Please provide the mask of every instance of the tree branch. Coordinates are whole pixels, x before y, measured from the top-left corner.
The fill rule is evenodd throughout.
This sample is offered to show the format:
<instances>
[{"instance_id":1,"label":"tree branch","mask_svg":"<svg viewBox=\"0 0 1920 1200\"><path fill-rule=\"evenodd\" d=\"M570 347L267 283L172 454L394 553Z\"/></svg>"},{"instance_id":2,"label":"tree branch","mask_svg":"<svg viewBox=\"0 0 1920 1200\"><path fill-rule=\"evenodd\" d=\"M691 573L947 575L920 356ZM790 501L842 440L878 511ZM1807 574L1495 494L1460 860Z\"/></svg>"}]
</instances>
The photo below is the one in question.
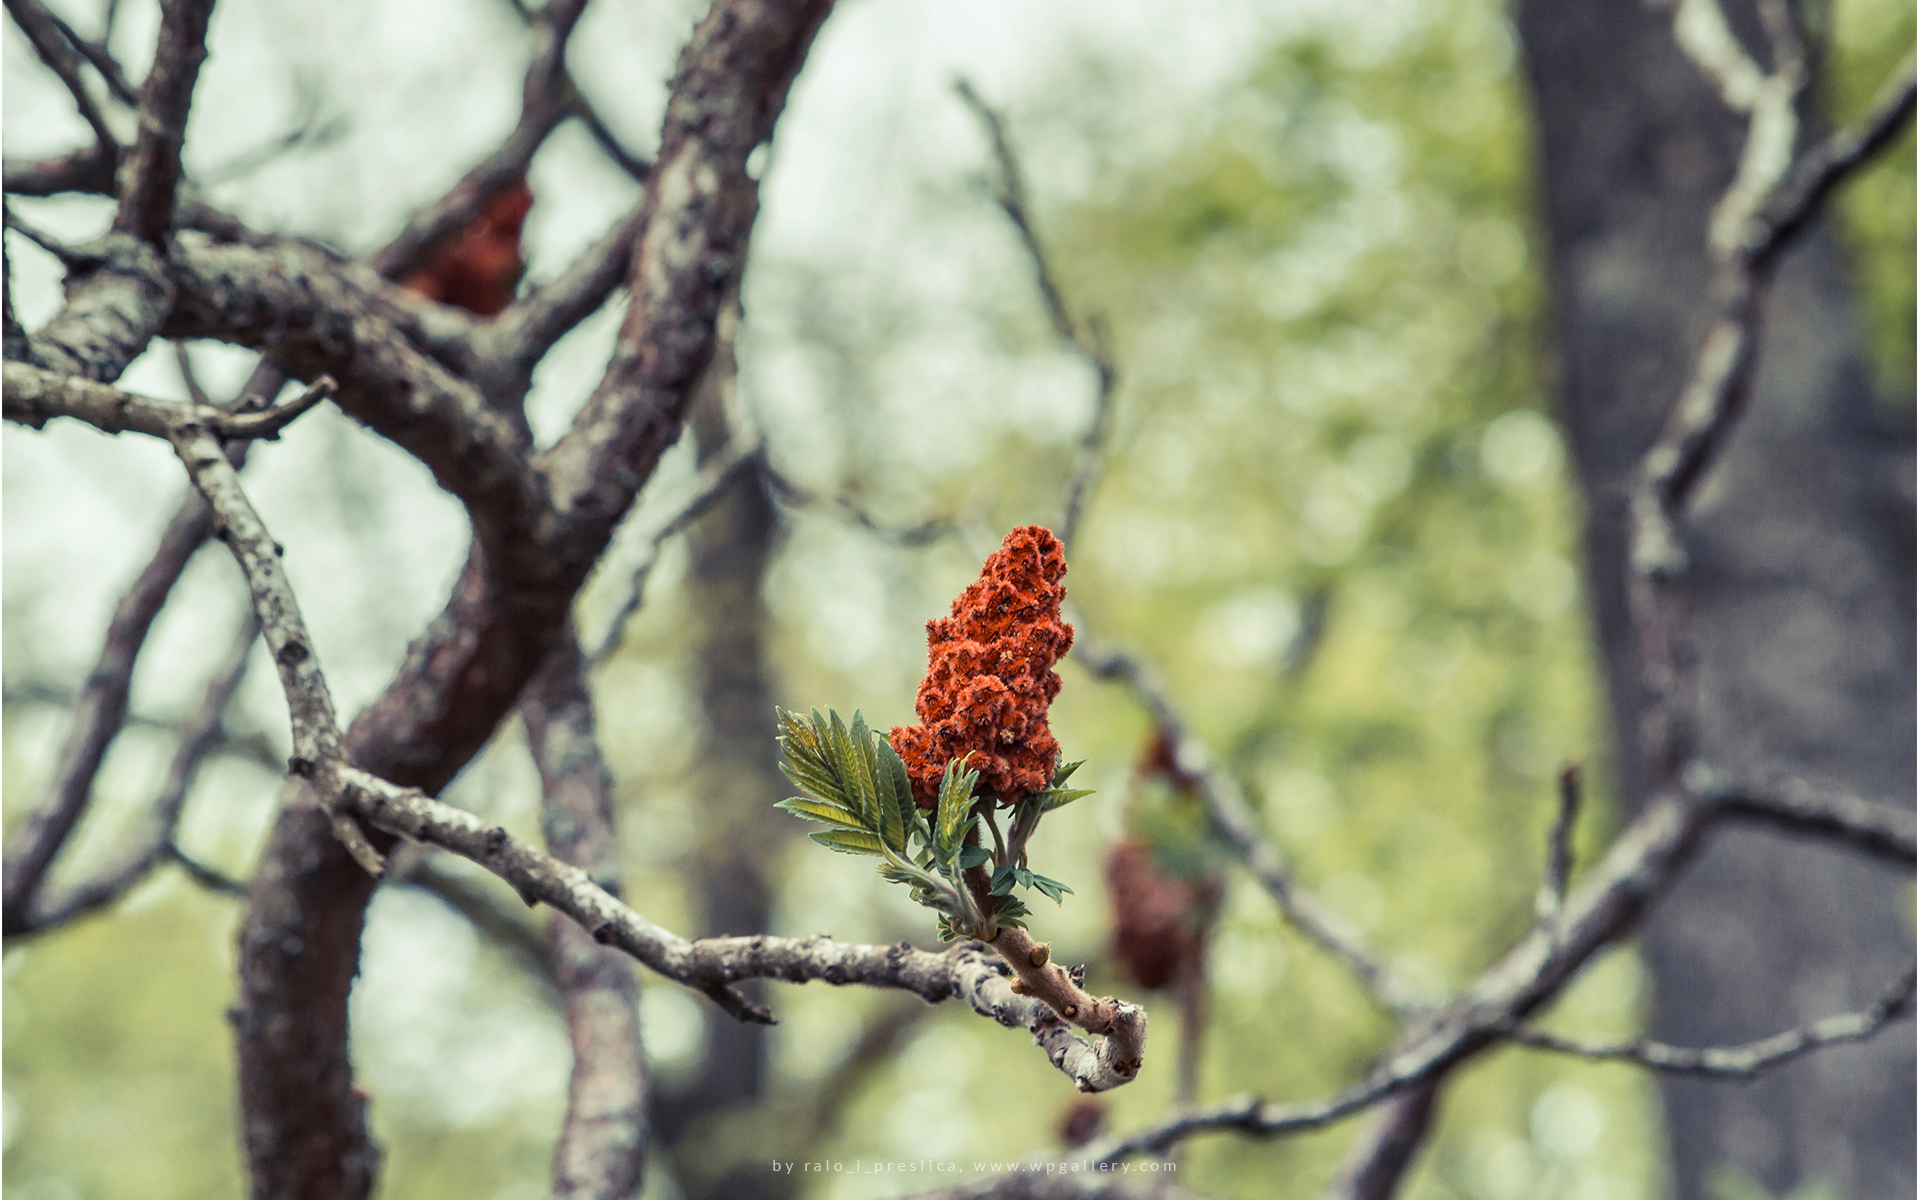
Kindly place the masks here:
<instances>
[{"instance_id":1,"label":"tree branch","mask_svg":"<svg viewBox=\"0 0 1920 1200\"><path fill-rule=\"evenodd\" d=\"M222 441L262 439L274 440L289 423L332 395L336 388L333 379L323 376L296 399L286 405L255 412L230 412L210 405L157 400L122 392L79 376L61 375L22 363L4 364L4 418L40 430L50 418L69 417L91 425L105 433L136 432L167 439L183 425L197 425Z\"/></svg>"},{"instance_id":2,"label":"tree branch","mask_svg":"<svg viewBox=\"0 0 1920 1200\"><path fill-rule=\"evenodd\" d=\"M219 742L225 713L239 687L260 627L251 611L242 622L229 651L217 667L199 707L180 728L178 744L160 793L143 819L138 834L107 865L82 882L37 898L24 929L10 931L10 935L43 933L116 902L170 856L180 815L199 766Z\"/></svg>"},{"instance_id":3,"label":"tree branch","mask_svg":"<svg viewBox=\"0 0 1920 1200\"><path fill-rule=\"evenodd\" d=\"M1148 710L1171 746L1180 770L1198 780L1210 822L1238 855L1293 925L1350 969L1368 989L1369 996L1393 1014L1411 1015L1425 1010L1429 1003L1376 956L1353 926L1317 896L1298 885L1278 849L1260 835L1258 822L1231 777L1212 763L1207 747L1191 734L1143 663L1088 636L1083 624L1071 654L1096 678L1125 684Z\"/></svg>"},{"instance_id":4,"label":"tree branch","mask_svg":"<svg viewBox=\"0 0 1920 1200\"><path fill-rule=\"evenodd\" d=\"M87 88L81 73L81 57L63 32L63 23L38 0L6 0L7 10L30 42L39 58L56 75L72 96L79 112L95 135L96 145L93 154L110 163L118 160L119 146L91 92Z\"/></svg>"},{"instance_id":5,"label":"tree branch","mask_svg":"<svg viewBox=\"0 0 1920 1200\"><path fill-rule=\"evenodd\" d=\"M978 94L964 77L955 82L955 91L980 119L992 145L999 171L994 184L994 196L1021 238L1035 272L1036 282L1058 336L1092 367L1096 377L1095 414L1076 454L1059 529L1055 531L1064 546L1071 546L1104 454L1118 372L1105 327L1097 317L1085 323L1074 319L1029 213L1022 171L1000 116Z\"/></svg>"},{"instance_id":6,"label":"tree branch","mask_svg":"<svg viewBox=\"0 0 1920 1200\"><path fill-rule=\"evenodd\" d=\"M162 18L153 63L141 88L138 134L122 168L119 210L112 228L164 250L165 241L172 230L175 200L181 177L181 152L197 76L206 57L205 40L214 0L161 0Z\"/></svg>"},{"instance_id":7,"label":"tree branch","mask_svg":"<svg viewBox=\"0 0 1920 1200\"><path fill-rule=\"evenodd\" d=\"M369 257L368 263L378 274L391 279L398 279L423 264L439 243L468 226L496 193L524 176L533 157L546 138L571 111L571 90L565 79L564 58L567 40L585 7L586 0L549 0L534 20L535 47L523 87L523 108L518 123L500 147L472 169L443 197L416 213L393 240Z\"/></svg>"},{"instance_id":8,"label":"tree branch","mask_svg":"<svg viewBox=\"0 0 1920 1200\"><path fill-rule=\"evenodd\" d=\"M1517 1044L1598 1061L1622 1061L1665 1072L1715 1078L1747 1080L1764 1070L1826 1046L1869 1039L1893 1021L1912 1015L1915 990L1915 968L1911 964L1901 978L1864 1011L1827 1017L1777 1035L1738 1046L1697 1049L1687 1049L1641 1039L1622 1043L1599 1043L1566 1038L1527 1026L1516 1026L1505 1035Z\"/></svg>"}]
</instances>

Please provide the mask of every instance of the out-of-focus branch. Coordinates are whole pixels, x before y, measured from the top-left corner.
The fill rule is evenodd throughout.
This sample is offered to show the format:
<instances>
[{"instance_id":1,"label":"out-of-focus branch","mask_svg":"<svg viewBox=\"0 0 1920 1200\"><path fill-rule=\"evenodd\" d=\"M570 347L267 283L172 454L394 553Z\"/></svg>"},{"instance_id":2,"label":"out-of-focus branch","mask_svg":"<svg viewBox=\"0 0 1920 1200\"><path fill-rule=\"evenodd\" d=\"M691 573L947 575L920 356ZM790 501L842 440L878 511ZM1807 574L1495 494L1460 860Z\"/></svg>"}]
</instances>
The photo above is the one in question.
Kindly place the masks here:
<instances>
[{"instance_id":1,"label":"out-of-focus branch","mask_svg":"<svg viewBox=\"0 0 1920 1200\"><path fill-rule=\"evenodd\" d=\"M1547 863L1536 899L1536 917L1542 921L1549 921L1565 903L1566 891L1572 867L1571 839L1582 801L1581 775L1578 767L1570 764L1562 768L1557 780L1558 809L1549 838Z\"/></svg>"},{"instance_id":2,"label":"out-of-focus branch","mask_svg":"<svg viewBox=\"0 0 1920 1200\"><path fill-rule=\"evenodd\" d=\"M28 39L42 62L55 74L70 93L80 114L96 137L95 155L108 162L118 161L119 145L82 76L82 59L63 31L61 21L38 0L6 0L7 10Z\"/></svg>"},{"instance_id":3,"label":"out-of-focus branch","mask_svg":"<svg viewBox=\"0 0 1920 1200\"><path fill-rule=\"evenodd\" d=\"M1664 1072L1722 1078L1749 1079L1764 1070L1823 1047L1868 1039L1889 1023L1912 1014L1915 991L1915 969L1911 965L1900 979L1864 1011L1827 1017L1777 1035L1738 1046L1688 1049L1640 1039L1618 1043L1599 1043L1568 1038L1521 1025L1504 1035L1518 1044L1597 1061L1623 1061Z\"/></svg>"},{"instance_id":4,"label":"out-of-focus branch","mask_svg":"<svg viewBox=\"0 0 1920 1200\"><path fill-rule=\"evenodd\" d=\"M229 652L217 667L201 704L179 729L179 741L160 793L142 819L139 833L109 863L82 882L40 897L29 915L27 928L9 933L42 933L115 902L170 857L180 815L199 766L218 743L225 714L242 680L252 648L260 633L257 618L250 612L242 622Z\"/></svg>"},{"instance_id":5,"label":"out-of-focus branch","mask_svg":"<svg viewBox=\"0 0 1920 1200\"><path fill-rule=\"evenodd\" d=\"M438 243L468 226L497 192L525 175L528 165L549 134L571 112L571 88L566 81L564 61L567 40L585 8L586 0L549 0L533 21L534 49L523 87L523 108L518 122L501 146L472 169L439 200L415 213L399 234L367 260L375 271L388 278L399 278L422 264Z\"/></svg>"},{"instance_id":6,"label":"out-of-focus branch","mask_svg":"<svg viewBox=\"0 0 1920 1200\"><path fill-rule=\"evenodd\" d=\"M1070 549L1103 458L1119 374L1104 322L1097 317L1077 321L1068 305L1030 214L1022 171L1000 115L982 99L968 81L959 78L954 85L959 97L975 112L990 138L998 169L993 186L995 198L1018 233L1034 269L1037 285L1058 336L1093 368L1096 380L1094 417L1077 450L1057 537Z\"/></svg>"},{"instance_id":7,"label":"out-of-focus branch","mask_svg":"<svg viewBox=\"0 0 1920 1200\"><path fill-rule=\"evenodd\" d=\"M1230 775L1214 764L1207 746L1191 734L1144 662L1106 646L1086 633L1083 622L1071 654L1095 677L1126 685L1149 711L1171 747L1181 772L1199 781L1210 822L1245 863L1287 918L1304 934L1348 967L1366 986L1370 996L1392 1013L1413 1014L1427 1009L1429 1001L1397 975L1365 943L1358 931L1335 910L1295 881L1278 849L1260 835L1258 822Z\"/></svg>"},{"instance_id":8,"label":"out-of-focus branch","mask_svg":"<svg viewBox=\"0 0 1920 1200\"><path fill-rule=\"evenodd\" d=\"M152 66L140 90L139 124L135 142L122 167L119 210L112 229L161 248L172 229L176 193L181 179L181 152L197 76L206 57L205 40L214 0L162 0L161 25Z\"/></svg>"},{"instance_id":9,"label":"out-of-focus branch","mask_svg":"<svg viewBox=\"0 0 1920 1200\"><path fill-rule=\"evenodd\" d=\"M1796 778L1745 785L1733 785L1716 780L1710 772L1694 771L1705 778L1688 780L1703 803L1711 804L1719 816L1773 826L1784 831L1831 840L1864 854L1910 868L1916 863L1916 818L1912 809L1842 793L1824 791Z\"/></svg>"},{"instance_id":10,"label":"out-of-focus branch","mask_svg":"<svg viewBox=\"0 0 1920 1200\"><path fill-rule=\"evenodd\" d=\"M796 509L829 508L838 516L889 544L905 547L924 546L961 533L959 521L951 517L936 517L913 525L901 526L879 519L855 498L842 494L827 496L810 490L792 479L768 460L761 465L771 494L783 506Z\"/></svg>"},{"instance_id":11,"label":"out-of-focus branch","mask_svg":"<svg viewBox=\"0 0 1920 1200\"><path fill-rule=\"evenodd\" d=\"M215 733L209 755L231 757L279 773L284 767L284 758L276 752L271 741L260 733L243 733L224 725ZM0 699L7 706L34 706L71 710L78 702L82 692L43 681L26 680L8 682ZM122 718L122 726L170 734L176 730L177 722L153 714L128 710ZM204 504L195 493L190 494L203 513Z\"/></svg>"},{"instance_id":12,"label":"out-of-focus branch","mask_svg":"<svg viewBox=\"0 0 1920 1200\"><path fill-rule=\"evenodd\" d=\"M1350 1146L1340 1173L1325 1194L1327 1200L1390 1200L1432 1126L1440 1084L1438 1079L1402 1092L1382 1106L1369 1129Z\"/></svg>"},{"instance_id":13,"label":"out-of-focus branch","mask_svg":"<svg viewBox=\"0 0 1920 1200\"><path fill-rule=\"evenodd\" d=\"M1682 46L1720 87L1731 107L1752 114L1738 175L1716 209L1709 244L1718 308L1681 397L1660 436L1643 460L1642 477L1631 499L1634 566L1642 577L1669 578L1684 570L1686 558L1675 526L1710 463L1737 421L1750 391L1756 352L1756 331L1764 290L1781 251L1806 227L1826 196L1891 140L1914 112L1914 67L1911 57L1897 69L1871 114L1856 126L1831 135L1794 160L1792 147L1800 125L1794 103L1803 82L1794 65L1762 78L1727 27L1716 0L1685 0L1676 16L1676 34Z\"/></svg>"},{"instance_id":14,"label":"out-of-focus branch","mask_svg":"<svg viewBox=\"0 0 1920 1200\"><path fill-rule=\"evenodd\" d=\"M495 361L496 368L529 378L533 367L560 338L594 311L627 279L636 242L644 225L644 212L637 210L620 218L602 238L578 257L558 278L535 289L500 312L482 335L485 355Z\"/></svg>"},{"instance_id":15,"label":"out-of-focus branch","mask_svg":"<svg viewBox=\"0 0 1920 1200\"><path fill-rule=\"evenodd\" d=\"M574 1056L566 1110L551 1169L554 1196L593 1200L627 1200L641 1181L647 1132L647 1092L637 1005L638 990L629 959L597 941L578 924L556 915L551 924L551 955ZM572 631L568 629L528 688L520 709L542 786L543 827L549 850L558 859L582 869L613 895L621 891L619 850L614 824L612 782L597 741L587 662Z\"/></svg>"},{"instance_id":16,"label":"out-of-focus branch","mask_svg":"<svg viewBox=\"0 0 1920 1200\"><path fill-rule=\"evenodd\" d=\"M627 591L597 646L588 657L591 664L602 664L618 650L622 642L626 625L643 603L646 584L665 542L692 523L722 495L728 485L741 471L751 469L761 460L762 450L757 444L735 444L702 467L689 488L687 495L670 517L649 534L637 560L630 566Z\"/></svg>"},{"instance_id":17,"label":"out-of-focus branch","mask_svg":"<svg viewBox=\"0 0 1920 1200\"><path fill-rule=\"evenodd\" d=\"M389 885L415 888L432 896L464 918L511 957L532 978L551 988L554 984L547 937L517 900L502 896L492 884L447 869L439 853L422 853L418 858L391 871Z\"/></svg>"},{"instance_id":18,"label":"out-of-focus branch","mask_svg":"<svg viewBox=\"0 0 1920 1200\"><path fill-rule=\"evenodd\" d=\"M906 1200L1206 1200L1198 1194L1178 1188L1162 1180L1142 1184L1112 1174L1092 1173L1058 1169L1046 1171L1046 1164L1036 1164L1034 1168L985 1178L972 1183L913 1195Z\"/></svg>"},{"instance_id":19,"label":"out-of-focus branch","mask_svg":"<svg viewBox=\"0 0 1920 1200\"><path fill-rule=\"evenodd\" d=\"M152 399L120 391L78 376L61 375L22 363L4 364L4 418L37 429L55 417L75 418L110 434L130 431L167 439L183 425L196 425L223 441L276 438L287 425L334 393L336 386L331 378L323 377L291 403L257 412L230 412L214 406Z\"/></svg>"}]
</instances>

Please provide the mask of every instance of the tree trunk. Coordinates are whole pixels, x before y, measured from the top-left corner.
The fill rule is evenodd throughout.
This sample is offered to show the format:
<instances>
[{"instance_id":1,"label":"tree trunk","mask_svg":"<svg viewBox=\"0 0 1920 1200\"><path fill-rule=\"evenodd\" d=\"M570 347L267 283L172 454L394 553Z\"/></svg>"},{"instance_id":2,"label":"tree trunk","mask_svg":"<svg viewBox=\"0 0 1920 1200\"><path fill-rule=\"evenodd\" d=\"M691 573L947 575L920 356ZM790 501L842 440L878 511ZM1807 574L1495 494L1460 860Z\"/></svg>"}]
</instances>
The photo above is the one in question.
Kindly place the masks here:
<instances>
[{"instance_id":1,"label":"tree trunk","mask_svg":"<svg viewBox=\"0 0 1920 1200\"><path fill-rule=\"evenodd\" d=\"M706 727L698 774L702 820L697 868L706 935L751 935L769 930L774 886L768 872L784 825L772 807L788 786L777 768L773 696L766 661L766 612L761 593L776 534L776 513L758 471L740 471L690 534L693 555L688 584L695 624L693 668ZM735 1116L763 1100L766 1081L766 1026L740 1023L708 1007L706 1052L699 1075L664 1101L659 1119L664 1134L674 1145L678 1182L689 1199L769 1200L790 1191L755 1152L749 1164L724 1160L715 1147L738 1142L701 1125ZM733 390L730 335L712 367L691 421L703 464L727 450L728 424L724 408Z\"/></svg>"},{"instance_id":2,"label":"tree trunk","mask_svg":"<svg viewBox=\"0 0 1920 1200\"><path fill-rule=\"evenodd\" d=\"M1915 746L1913 436L1877 421L1845 276L1832 240L1816 228L1788 255L1767 304L1759 374L1750 409L1700 494L1690 538L1689 637L1700 697L1699 755L1733 775L1776 768L1906 806L1912 803ZM1709 211L1731 179L1743 129L1672 40L1671 17L1636 0L1522 0L1517 15L1535 104L1543 214L1553 276L1565 422L1586 499L1590 597L1611 693L1623 802L1637 809L1652 782L1638 743L1641 694L1627 628L1624 489L1679 393L1708 312L1706 230ZM1652 978L1651 1036L1687 1046L1748 1040L1873 1001L1910 958L1903 874L1847 855L1752 830L1719 834L1650 921L1644 940ZM1715 1179L1734 1172L1777 1194L1821 1182L1856 1200L1915 1195L1915 1036L1906 1023L1865 1044L1809 1057L1745 1086L1663 1077L1675 1197L1706 1197ZM1745 34L1757 27L1749 7L1732 3L1729 16Z\"/></svg>"}]
</instances>

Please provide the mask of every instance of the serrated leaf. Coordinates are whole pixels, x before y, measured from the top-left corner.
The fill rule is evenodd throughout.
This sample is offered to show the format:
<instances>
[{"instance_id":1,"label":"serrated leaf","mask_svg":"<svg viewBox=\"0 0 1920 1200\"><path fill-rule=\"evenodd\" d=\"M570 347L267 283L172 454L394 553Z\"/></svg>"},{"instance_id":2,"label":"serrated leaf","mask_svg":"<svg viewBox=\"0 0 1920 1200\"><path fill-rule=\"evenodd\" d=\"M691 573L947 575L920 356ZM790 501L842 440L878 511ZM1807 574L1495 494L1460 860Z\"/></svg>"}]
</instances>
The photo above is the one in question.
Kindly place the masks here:
<instances>
[{"instance_id":1,"label":"serrated leaf","mask_svg":"<svg viewBox=\"0 0 1920 1200\"><path fill-rule=\"evenodd\" d=\"M867 828L876 829L880 828L870 775L846 725L835 711L829 710L828 748L831 762L845 792L849 808L861 817Z\"/></svg>"},{"instance_id":2,"label":"serrated leaf","mask_svg":"<svg viewBox=\"0 0 1920 1200\"><path fill-rule=\"evenodd\" d=\"M1043 812L1051 812L1073 801L1095 793L1090 789L1062 789L1054 788L1040 794L1043 801Z\"/></svg>"},{"instance_id":3,"label":"serrated leaf","mask_svg":"<svg viewBox=\"0 0 1920 1200\"><path fill-rule=\"evenodd\" d=\"M868 832L855 815L840 806L803 798L795 797L777 803L775 807L805 818L840 827Z\"/></svg>"},{"instance_id":4,"label":"serrated leaf","mask_svg":"<svg viewBox=\"0 0 1920 1200\"><path fill-rule=\"evenodd\" d=\"M876 819L875 828L889 848L897 854L903 854L908 850L905 817L893 792L892 781L882 769L881 746L891 755L891 748L884 738L880 738L866 725L862 712L856 711L850 736L861 764L863 785L873 795L873 811Z\"/></svg>"},{"instance_id":5,"label":"serrated leaf","mask_svg":"<svg viewBox=\"0 0 1920 1200\"><path fill-rule=\"evenodd\" d=\"M959 867L963 870L982 865L991 860L991 852L981 846L964 846L959 850L957 860Z\"/></svg>"},{"instance_id":6,"label":"serrated leaf","mask_svg":"<svg viewBox=\"0 0 1920 1200\"><path fill-rule=\"evenodd\" d=\"M855 854L884 855L883 845L877 835L856 830L835 829L810 833L810 838L818 843L840 852Z\"/></svg>"},{"instance_id":7,"label":"serrated leaf","mask_svg":"<svg viewBox=\"0 0 1920 1200\"><path fill-rule=\"evenodd\" d=\"M876 754L882 806L890 803L899 813L901 828L900 839L894 850L905 855L908 836L925 827L912 794L911 780L904 763L885 735L879 735Z\"/></svg>"},{"instance_id":8,"label":"serrated leaf","mask_svg":"<svg viewBox=\"0 0 1920 1200\"><path fill-rule=\"evenodd\" d=\"M1058 790L1064 784L1079 767L1083 766L1086 760L1081 760L1060 766L1056 771L1051 781L1049 790Z\"/></svg>"}]
</instances>

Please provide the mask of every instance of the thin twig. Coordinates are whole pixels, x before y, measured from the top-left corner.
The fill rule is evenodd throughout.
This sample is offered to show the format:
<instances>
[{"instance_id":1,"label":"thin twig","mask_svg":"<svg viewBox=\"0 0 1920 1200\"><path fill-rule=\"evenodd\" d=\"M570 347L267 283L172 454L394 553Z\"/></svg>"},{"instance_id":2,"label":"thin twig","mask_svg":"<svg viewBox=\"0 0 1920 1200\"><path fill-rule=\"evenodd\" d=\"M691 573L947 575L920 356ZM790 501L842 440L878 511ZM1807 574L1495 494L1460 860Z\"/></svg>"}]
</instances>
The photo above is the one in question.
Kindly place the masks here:
<instances>
[{"instance_id":1,"label":"thin twig","mask_svg":"<svg viewBox=\"0 0 1920 1200\"><path fill-rule=\"evenodd\" d=\"M1578 818L1582 797L1581 771L1576 765L1570 764L1563 767L1557 778L1558 811L1549 838L1548 858L1540 889L1536 899L1536 917L1543 922L1550 921L1564 905L1567 885L1572 865L1571 837Z\"/></svg>"},{"instance_id":2,"label":"thin twig","mask_svg":"<svg viewBox=\"0 0 1920 1200\"><path fill-rule=\"evenodd\" d=\"M1083 620L1071 655L1096 678L1125 684L1148 710L1172 746L1180 770L1198 780L1210 822L1243 861L1294 926L1350 969L1366 986L1370 998L1392 1013L1410 1015L1425 1011L1431 1003L1383 962L1365 943L1358 930L1322 900L1296 883L1280 851L1260 835L1258 822L1232 778L1213 763L1206 746L1190 734L1159 683L1140 660L1105 646L1086 633Z\"/></svg>"},{"instance_id":3,"label":"thin twig","mask_svg":"<svg viewBox=\"0 0 1920 1200\"><path fill-rule=\"evenodd\" d=\"M227 655L218 664L199 707L179 729L179 741L160 793L142 820L139 833L110 862L86 880L44 896L34 905L28 928L14 933L43 933L116 902L169 857L186 798L202 762L217 745L225 715L242 680L260 627L250 611L240 624Z\"/></svg>"},{"instance_id":4,"label":"thin twig","mask_svg":"<svg viewBox=\"0 0 1920 1200\"><path fill-rule=\"evenodd\" d=\"M94 133L96 140L96 153L106 162L118 161L119 145L81 74L82 59L63 31L63 23L39 0L6 0L7 9L34 48L41 61L55 74L70 93L80 114Z\"/></svg>"},{"instance_id":5,"label":"thin twig","mask_svg":"<svg viewBox=\"0 0 1920 1200\"><path fill-rule=\"evenodd\" d=\"M1081 521L1085 505L1103 460L1118 372L1104 320L1097 315L1085 322L1074 319L1029 211L1022 171L1001 117L964 78L955 81L955 92L975 112L988 134L999 170L994 185L995 198L1021 238L1034 270L1037 285L1057 335L1093 368L1096 378L1094 417L1077 450L1057 537L1070 549Z\"/></svg>"},{"instance_id":6,"label":"thin twig","mask_svg":"<svg viewBox=\"0 0 1920 1200\"><path fill-rule=\"evenodd\" d=\"M334 394L338 387L330 377L322 377L289 404L257 412L230 412L214 406L158 400L134 395L78 376L62 375L23 363L4 363L4 418L38 429L55 417L71 417L108 433L135 432L168 439L184 426L192 425L223 441L273 439L294 420Z\"/></svg>"},{"instance_id":7,"label":"thin twig","mask_svg":"<svg viewBox=\"0 0 1920 1200\"><path fill-rule=\"evenodd\" d=\"M719 498L738 473L753 466L762 459L763 450L759 445L742 440L721 452L700 469L674 514L649 534L637 559L630 569L627 589L620 605L588 658L591 665L603 664L617 652L624 639L626 624L644 603L645 587L665 542L692 523Z\"/></svg>"},{"instance_id":8,"label":"thin twig","mask_svg":"<svg viewBox=\"0 0 1920 1200\"><path fill-rule=\"evenodd\" d=\"M1641 1039L1617 1043L1599 1043L1564 1037L1527 1026L1517 1026L1504 1035L1517 1044L1598 1061L1625 1061L1662 1072L1715 1078L1748 1079L1766 1069L1827 1046L1869 1039L1887 1024L1912 1014L1915 991L1915 968L1910 964L1901 978L1878 999L1862 1011L1823 1018L1773 1036L1737 1046L1689 1049Z\"/></svg>"}]
</instances>

